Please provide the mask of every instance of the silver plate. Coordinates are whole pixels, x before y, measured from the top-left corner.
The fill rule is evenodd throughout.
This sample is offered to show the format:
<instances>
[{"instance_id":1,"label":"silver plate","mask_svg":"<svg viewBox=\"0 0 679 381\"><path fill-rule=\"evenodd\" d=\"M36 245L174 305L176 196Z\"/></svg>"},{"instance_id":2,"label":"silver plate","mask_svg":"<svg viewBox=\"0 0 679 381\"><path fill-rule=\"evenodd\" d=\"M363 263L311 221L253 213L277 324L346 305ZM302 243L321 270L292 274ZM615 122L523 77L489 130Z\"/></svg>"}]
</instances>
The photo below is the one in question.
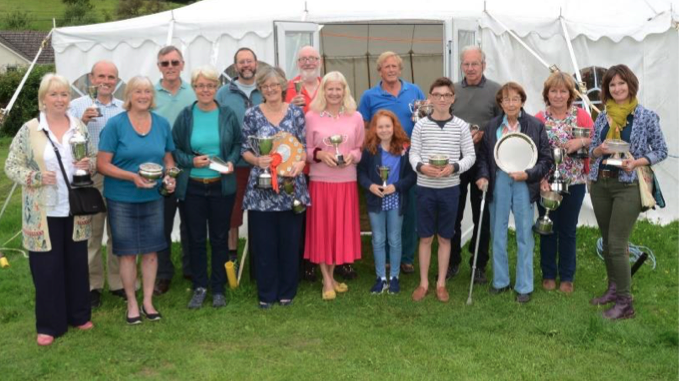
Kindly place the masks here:
<instances>
[{"instance_id":1,"label":"silver plate","mask_svg":"<svg viewBox=\"0 0 679 381\"><path fill-rule=\"evenodd\" d=\"M503 136L496 144L494 148L494 157L497 164L500 169L507 173L523 171L532 168L536 164L538 156L537 147L530 137L522 133L514 132Z\"/></svg>"}]
</instances>

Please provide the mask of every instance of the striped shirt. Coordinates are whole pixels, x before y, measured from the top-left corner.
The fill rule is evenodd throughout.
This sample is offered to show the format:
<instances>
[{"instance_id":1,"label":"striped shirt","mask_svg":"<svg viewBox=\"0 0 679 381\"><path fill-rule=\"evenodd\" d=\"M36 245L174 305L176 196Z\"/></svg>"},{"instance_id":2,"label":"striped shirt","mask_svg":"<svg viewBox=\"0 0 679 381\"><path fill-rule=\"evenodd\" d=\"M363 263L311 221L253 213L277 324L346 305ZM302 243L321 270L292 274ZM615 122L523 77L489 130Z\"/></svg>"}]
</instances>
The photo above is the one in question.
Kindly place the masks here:
<instances>
[{"instance_id":1,"label":"striped shirt","mask_svg":"<svg viewBox=\"0 0 679 381\"><path fill-rule=\"evenodd\" d=\"M411 139L411 148L409 158L411 164L417 173L417 186L440 189L455 186L460 184L459 174L469 170L474 163L476 158L468 122L454 116L442 127L430 117L419 119L414 128ZM451 176L437 178L429 177L416 170L418 163L427 164L431 155L446 155L449 159L449 164L458 163L460 169ZM461 153L463 158L459 159Z\"/></svg>"},{"instance_id":2,"label":"striped shirt","mask_svg":"<svg viewBox=\"0 0 679 381\"><path fill-rule=\"evenodd\" d=\"M99 139L101 132L110 118L126 110L123 109L123 103L120 99L113 98L112 102L106 105L102 103L97 99L93 103L101 110L102 117L92 118L87 125L87 126L92 144L95 149L98 149L99 143ZM81 120L85 111L88 107L92 106L93 102L90 97L88 96L83 96L70 102L69 114Z\"/></svg>"}]
</instances>

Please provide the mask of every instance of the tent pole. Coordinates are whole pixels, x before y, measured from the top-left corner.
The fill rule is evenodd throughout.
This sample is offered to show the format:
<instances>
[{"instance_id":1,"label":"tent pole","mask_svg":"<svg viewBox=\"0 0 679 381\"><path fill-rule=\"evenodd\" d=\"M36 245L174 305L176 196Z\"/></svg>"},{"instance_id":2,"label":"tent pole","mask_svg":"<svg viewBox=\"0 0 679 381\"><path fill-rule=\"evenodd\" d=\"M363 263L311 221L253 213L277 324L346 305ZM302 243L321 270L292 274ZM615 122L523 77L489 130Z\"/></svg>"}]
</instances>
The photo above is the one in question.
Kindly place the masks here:
<instances>
[{"instance_id":1,"label":"tent pole","mask_svg":"<svg viewBox=\"0 0 679 381\"><path fill-rule=\"evenodd\" d=\"M35 65L43 50L46 46L54 30L54 27L43 40L37 53L26 72L14 93L12 97L8 103L6 108L0 110L0 127L2 126L2 122L6 116L10 113L12 108L18 97L28 77L32 71Z\"/></svg>"},{"instance_id":2,"label":"tent pole","mask_svg":"<svg viewBox=\"0 0 679 381\"><path fill-rule=\"evenodd\" d=\"M570 56L574 70L575 75L577 79L583 101L588 107L585 107L585 111L591 116L591 111L589 106L591 103L588 98L585 102L584 96L586 98L586 84L582 80L580 71L568 31L566 25L564 18L561 15L559 18L562 28Z\"/></svg>"}]
</instances>

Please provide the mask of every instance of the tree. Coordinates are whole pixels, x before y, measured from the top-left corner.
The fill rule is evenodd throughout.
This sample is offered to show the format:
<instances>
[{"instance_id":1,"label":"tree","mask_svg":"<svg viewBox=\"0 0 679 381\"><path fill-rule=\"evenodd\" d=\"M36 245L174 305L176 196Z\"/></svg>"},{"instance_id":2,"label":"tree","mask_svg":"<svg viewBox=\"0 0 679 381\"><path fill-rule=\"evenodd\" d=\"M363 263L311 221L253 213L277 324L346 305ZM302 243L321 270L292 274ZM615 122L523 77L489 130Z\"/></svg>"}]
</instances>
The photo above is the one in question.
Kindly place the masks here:
<instances>
[{"instance_id":1,"label":"tree","mask_svg":"<svg viewBox=\"0 0 679 381\"><path fill-rule=\"evenodd\" d=\"M29 76L10 113L0 126L0 135L9 136L14 136L21 126L26 122L38 115L38 89L42 78L46 73L55 71L54 65L36 65ZM27 65L16 70L8 71L0 75L0 108L5 108L18 86L28 67Z\"/></svg>"},{"instance_id":2,"label":"tree","mask_svg":"<svg viewBox=\"0 0 679 381\"><path fill-rule=\"evenodd\" d=\"M116 10L116 15L118 20L126 19L161 12L168 9L166 2L163 0L120 0Z\"/></svg>"},{"instance_id":3,"label":"tree","mask_svg":"<svg viewBox=\"0 0 679 381\"><path fill-rule=\"evenodd\" d=\"M0 24L2 29L7 30L24 30L31 29L31 25L34 19L27 11L16 10L9 13L0 20Z\"/></svg>"},{"instance_id":4,"label":"tree","mask_svg":"<svg viewBox=\"0 0 679 381\"><path fill-rule=\"evenodd\" d=\"M92 24L97 22L97 18L94 11L94 7L89 0L62 0L63 3L67 5L63 15L62 26L79 25Z\"/></svg>"}]
</instances>

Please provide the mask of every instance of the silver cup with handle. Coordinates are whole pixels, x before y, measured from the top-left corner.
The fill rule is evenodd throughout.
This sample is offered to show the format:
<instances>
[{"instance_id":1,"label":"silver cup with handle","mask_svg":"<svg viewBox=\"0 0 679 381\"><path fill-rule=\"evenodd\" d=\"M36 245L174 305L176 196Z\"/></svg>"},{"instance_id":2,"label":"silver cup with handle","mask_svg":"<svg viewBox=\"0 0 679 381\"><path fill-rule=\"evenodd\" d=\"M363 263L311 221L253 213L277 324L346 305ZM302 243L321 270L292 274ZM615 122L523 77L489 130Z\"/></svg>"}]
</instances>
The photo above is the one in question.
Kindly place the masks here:
<instances>
[{"instance_id":1,"label":"silver cup with handle","mask_svg":"<svg viewBox=\"0 0 679 381\"><path fill-rule=\"evenodd\" d=\"M86 137L77 130L69 140L69 144L74 161L79 161L88 156L88 141ZM93 182L88 171L81 169L76 169L73 175L73 180L71 183L71 187L88 187L93 185Z\"/></svg>"},{"instance_id":2,"label":"silver cup with handle","mask_svg":"<svg viewBox=\"0 0 679 381\"><path fill-rule=\"evenodd\" d=\"M275 135L266 137L260 136L248 136L248 141L253 150L258 157L264 156L270 154L273 148L273 144L276 139ZM272 177L270 173L268 168L265 168L262 173L258 176L257 183L258 188L265 189L272 189Z\"/></svg>"},{"instance_id":3,"label":"silver cup with handle","mask_svg":"<svg viewBox=\"0 0 679 381\"><path fill-rule=\"evenodd\" d=\"M348 140L348 135L336 134L323 138L323 143L327 146L333 146L335 149L335 158L338 165L344 165L345 163L344 157L342 153L341 153L339 149L340 145Z\"/></svg>"}]
</instances>

